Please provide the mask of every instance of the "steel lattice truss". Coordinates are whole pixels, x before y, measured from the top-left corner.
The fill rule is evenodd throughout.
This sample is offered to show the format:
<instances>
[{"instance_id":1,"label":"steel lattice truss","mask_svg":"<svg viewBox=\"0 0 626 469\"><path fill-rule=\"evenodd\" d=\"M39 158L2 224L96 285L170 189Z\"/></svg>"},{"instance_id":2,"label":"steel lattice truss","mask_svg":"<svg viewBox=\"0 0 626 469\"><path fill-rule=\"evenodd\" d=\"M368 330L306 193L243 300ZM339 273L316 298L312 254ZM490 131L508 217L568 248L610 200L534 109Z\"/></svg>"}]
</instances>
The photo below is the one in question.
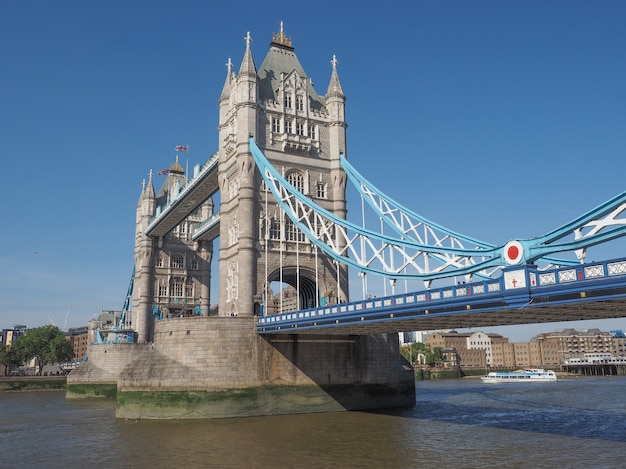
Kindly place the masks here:
<instances>
[{"instance_id":1,"label":"steel lattice truss","mask_svg":"<svg viewBox=\"0 0 626 469\"><path fill-rule=\"evenodd\" d=\"M265 182L284 212L312 243L336 260L356 268L361 272L377 274L394 279L417 279L429 282L436 279L457 276L490 276L504 266L535 262L541 259L562 265L572 263L548 258L552 254L573 251L583 263L587 248L626 235L626 192L557 229L537 238L513 240L501 246L490 245L456 233L429 221L410 211L383 194L370 184L343 158L342 166L359 191L386 224L398 234L398 239L360 226L338 217L316 204L289 184L271 164L251 137L250 149Z\"/></svg>"}]
</instances>

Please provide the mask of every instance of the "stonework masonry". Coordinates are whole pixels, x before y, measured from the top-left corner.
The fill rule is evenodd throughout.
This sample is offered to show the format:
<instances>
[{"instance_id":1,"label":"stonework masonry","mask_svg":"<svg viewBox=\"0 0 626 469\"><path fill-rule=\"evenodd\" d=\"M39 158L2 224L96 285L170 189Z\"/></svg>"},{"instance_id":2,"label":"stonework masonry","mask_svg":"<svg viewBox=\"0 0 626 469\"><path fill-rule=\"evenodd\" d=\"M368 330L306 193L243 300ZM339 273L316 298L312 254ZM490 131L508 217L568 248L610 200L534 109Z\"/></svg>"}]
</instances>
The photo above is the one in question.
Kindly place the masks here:
<instances>
[{"instance_id":1,"label":"stonework masonry","mask_svg":"<svg viewBox=\"0 0 626 469\"><path fill-rule=\"evenodd\" d=\"M268 159L296 189L339 218L346 219L346 175L340 164L341 155L347 156L345 98L337 71L338 61L333 57L330 81L325 95L319 95L297 58L292 40L283 33L282 24L280 33L274 35L267 54L258 70L254 62L249 34L238 74L229 59L227 76L219 100L218 166L216 176L206 180L206 200L196 199L173 228L149 231L151 220L188 180L178 159L170 168L159 192L154 191L152 175L142 191L136 211L134 287L132 301L132 327L137 333L139 344L89 346L89 361L72 372L68 380L68 397L97 394L97 386L113 386L118 418L207 418L401 407L415 405L414 371L400 355L397 335L341 336L258 335L255 316L265 313L273 282L296 289L299 309L349 301L348 268L322 253L298 231L266 188L250 150L249 138L253 137ZM215 251L219 256L219 288L217 315L210 313L211 260ZM194 238L195 229L217 211L220 228ZM219 191L219 207L214 205L209 195Z\"/></svg>"},{"instance_id":2,"label":"stonework masonry","mask_svg":"<svg viewBox=\"0 0 626 469\"><path fill-rule=\"evenodd\" d=\"M413 370L400 355L396 336L284 336L262 337L257 334L254 318L207 317L203 318L179 318L158 322L155 331L155 344L144 349L143 353L120 373L117 388L118 407L116 415L120 418L211 418L292 413L302 413L409 406L415 403Z\"/></svg>"}]
</instances>

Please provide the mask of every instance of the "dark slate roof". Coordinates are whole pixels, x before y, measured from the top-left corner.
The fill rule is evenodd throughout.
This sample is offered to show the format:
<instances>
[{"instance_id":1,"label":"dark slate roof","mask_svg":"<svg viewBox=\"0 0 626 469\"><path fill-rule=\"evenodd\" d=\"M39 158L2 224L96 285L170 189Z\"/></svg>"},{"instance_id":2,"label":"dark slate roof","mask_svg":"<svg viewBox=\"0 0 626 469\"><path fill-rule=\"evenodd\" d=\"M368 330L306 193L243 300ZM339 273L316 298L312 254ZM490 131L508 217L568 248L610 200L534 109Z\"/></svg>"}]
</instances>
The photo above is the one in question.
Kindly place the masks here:
<instances>
[{"instance_id":1,"label":"dark slate roof","mask_svg":"<svg viewBox=\"0 0 626 469\"><path fill-rule=\"evenodd\" d=\"M303 79L308 77L294 52L293 48L272 42L269 50L257 73L259 77L259 96L262 101L269 100L278 101L276 94L281 73L289 74L294 71ZM324 99L319 97L310 80L308 82L308 91L312 109L320 109L324 107Z\"/></svg>"}]
</instances>

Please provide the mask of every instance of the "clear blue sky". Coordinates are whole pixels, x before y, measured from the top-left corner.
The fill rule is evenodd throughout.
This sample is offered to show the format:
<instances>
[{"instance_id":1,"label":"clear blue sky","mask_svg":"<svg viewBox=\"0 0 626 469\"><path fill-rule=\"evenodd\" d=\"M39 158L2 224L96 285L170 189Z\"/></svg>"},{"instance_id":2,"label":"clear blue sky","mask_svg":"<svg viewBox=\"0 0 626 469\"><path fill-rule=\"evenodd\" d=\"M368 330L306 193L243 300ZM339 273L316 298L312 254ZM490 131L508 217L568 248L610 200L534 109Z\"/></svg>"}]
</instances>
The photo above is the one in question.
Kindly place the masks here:
<instances>
[{"instance_id":1,"label":"clear blue sky","mask_svg":"<svg viewBox=\"0 0 626 469\"><path fill-rule=\"evenodd\" d=\"M142 1L29 1L0 4L0 139L3 165L0 243L0 328L19 323L34 327L53 321L62 328L84 325L102 309L121 309L132 270L135 206L148 171L169 167L175 157L174 145L189 144L189 165L202 162L217 148L218 99L226 74L226 61L231 57L237 71L245 48L244 36L250 30L255 61L260 66L281 20L305 69L323 95L330 76L332 54L337 55L339 75L347 98L348 155L352 163L382 190L428 218L454 230L491 243L541 235L626 190L626 1L388 1L383 3L331 2L264 4L258 2ZM626 256L625 239L590 252L590 260ZM497 329L517 341L562 324ZM626 329L626 319L572 326ZM352 201L350 207L356 215L360 202Z\"/></svg>"}]
</instances>

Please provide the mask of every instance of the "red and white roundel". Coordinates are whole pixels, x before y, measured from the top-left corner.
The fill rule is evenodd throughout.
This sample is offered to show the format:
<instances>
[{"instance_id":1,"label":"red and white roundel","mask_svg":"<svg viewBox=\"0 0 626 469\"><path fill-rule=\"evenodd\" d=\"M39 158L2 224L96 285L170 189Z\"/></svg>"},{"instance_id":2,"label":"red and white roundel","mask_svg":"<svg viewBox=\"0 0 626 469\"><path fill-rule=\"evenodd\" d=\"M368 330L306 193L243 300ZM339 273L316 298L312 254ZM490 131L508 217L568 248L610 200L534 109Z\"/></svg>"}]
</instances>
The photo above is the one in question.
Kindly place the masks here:
<instances>
[{"instance_id":1,"label":"red and white roundel","mask_svg":"<svg viewBox=\"0 0 626 469\"><path fill-rule=\"evenodd\" d=\"M518 241L512 240L514 241L510 241L505 245L503 255L506 262L511 265L515 265L520 263L523 258L524 250L522 244Z\"/></svg>"}]
</instances>

